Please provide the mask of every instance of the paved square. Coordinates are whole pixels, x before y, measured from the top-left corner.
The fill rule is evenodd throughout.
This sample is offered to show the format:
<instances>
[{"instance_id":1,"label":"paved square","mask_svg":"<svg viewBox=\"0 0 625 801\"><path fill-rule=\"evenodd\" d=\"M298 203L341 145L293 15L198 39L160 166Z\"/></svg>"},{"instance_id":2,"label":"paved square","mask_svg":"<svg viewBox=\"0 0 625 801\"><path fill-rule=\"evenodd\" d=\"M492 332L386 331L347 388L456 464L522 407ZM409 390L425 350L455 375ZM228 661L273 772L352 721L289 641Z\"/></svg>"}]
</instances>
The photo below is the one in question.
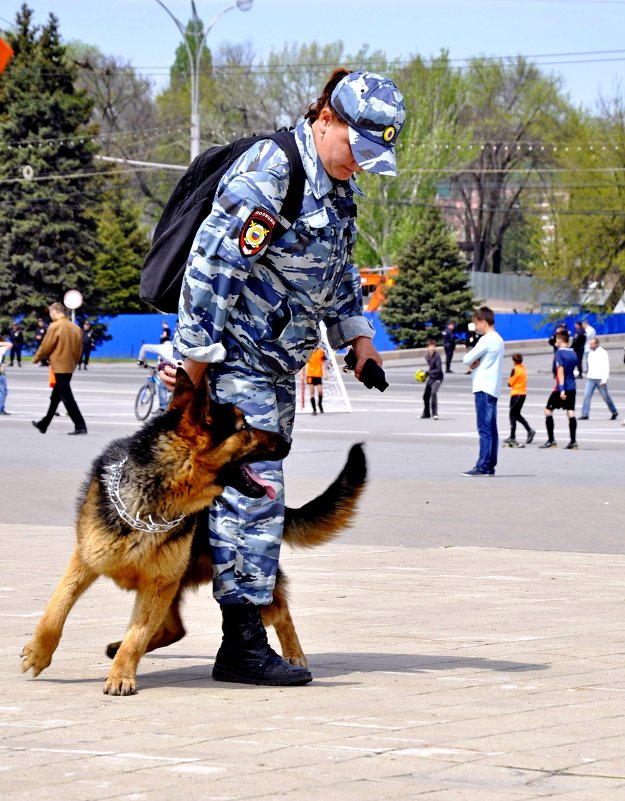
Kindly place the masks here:
<instances>
[{"instance_id":1,"label":"paved square","mask_svg":"<svg viewBox=\"0 0 625 801\"><path fill-rule=\"evenodd\" d=\"M302 421L287 472L290 503L299 504L318 492L338 470L350 441L366 440L371 478L356 525L331 544L306 552L284 549L283 565L291 580L292 613L316 680L302 688L261 688L212 682L211 667L219 642L219 614L208 587L188 597L183 612L189 635L172 647L147 655L140 664L137 696L117 699L101 693L109 663L103 647L124 634L133 598L102 578L76 603L51 666L37 680L20 674L18 658L73 550L73 499L86 466L108 439L132 431L132 420L108 420L94 404L87 437L67 445L63 418L44 438L30 430L29 411L15 413L3 428L1 540L0 787L3 799L61 801L147 801L299 798L305 801L428 799L439 801L508 801L549 798L577 801L625 800L625 564L623 478L625 467L625 428L599 420L599 399L589 427L580 432L580 452L501 451L497 478L480 481L460 477L476 453L470 393L462 375L442 387L440 427L417 420L418 389L381 396L357 394L352 415L324 415ZM13 409L40 401L21 376L13 382ZM131 400L132 392L107 378L107 409ZM541 388L527 405L538 423L544 393ZM614 397L625 412L625 393L616 381ZM505 431L505 395L499 422Z\"/></svg>"}]
</instances>

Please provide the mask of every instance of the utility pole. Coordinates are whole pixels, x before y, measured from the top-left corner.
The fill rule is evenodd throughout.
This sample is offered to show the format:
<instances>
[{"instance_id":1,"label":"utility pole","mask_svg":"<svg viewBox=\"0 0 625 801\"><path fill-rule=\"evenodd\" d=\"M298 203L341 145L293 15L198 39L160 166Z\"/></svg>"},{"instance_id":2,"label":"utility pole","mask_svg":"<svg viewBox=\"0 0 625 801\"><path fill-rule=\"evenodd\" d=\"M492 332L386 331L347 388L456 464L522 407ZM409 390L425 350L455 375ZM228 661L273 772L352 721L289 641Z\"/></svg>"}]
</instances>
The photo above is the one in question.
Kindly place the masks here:
<instances>
[{"instance_id":1,"label":"utility pole","mask_svg":"<svg viewBox=\"0 0 625 801\"><path fill-rule=\"evenodd\" d=\"M199 110L200 80L200 73L202 52L207 36L217 21L227 12L236 8L242 11L247 11L252 8L253 0L238 0L223 9L204 27L198 15L194 0L191 1L193 29L190 33L176 16L170 10L162 0L155 0L172 19L180 31L187 55L189 65L191 82L191 115L190 138L190 160L193 161L200 153L200 114ZM189 37L193 41L194 51L190 48Z\"/></svg>"}]
</instances>

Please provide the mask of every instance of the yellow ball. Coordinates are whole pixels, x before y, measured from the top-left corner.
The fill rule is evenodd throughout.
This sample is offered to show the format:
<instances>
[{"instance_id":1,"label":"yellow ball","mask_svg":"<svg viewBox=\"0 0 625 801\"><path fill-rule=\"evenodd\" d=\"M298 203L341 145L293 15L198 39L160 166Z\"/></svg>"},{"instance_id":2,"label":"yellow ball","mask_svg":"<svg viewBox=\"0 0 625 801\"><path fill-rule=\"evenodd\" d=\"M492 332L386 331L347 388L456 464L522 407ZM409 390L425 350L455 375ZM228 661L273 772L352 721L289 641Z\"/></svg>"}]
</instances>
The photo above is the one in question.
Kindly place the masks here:
<instances>
[{"instance_id":1,"label":"yellow ball","mask_svg":"<svg viewBox=\"0 0 625 801\"><path fill-rule=\"evenodd\" d=\"M422 370L417 370L415 374L415 379L419 382L424 382L426 378L426 372Z\"/></svg>"}]
</instances>

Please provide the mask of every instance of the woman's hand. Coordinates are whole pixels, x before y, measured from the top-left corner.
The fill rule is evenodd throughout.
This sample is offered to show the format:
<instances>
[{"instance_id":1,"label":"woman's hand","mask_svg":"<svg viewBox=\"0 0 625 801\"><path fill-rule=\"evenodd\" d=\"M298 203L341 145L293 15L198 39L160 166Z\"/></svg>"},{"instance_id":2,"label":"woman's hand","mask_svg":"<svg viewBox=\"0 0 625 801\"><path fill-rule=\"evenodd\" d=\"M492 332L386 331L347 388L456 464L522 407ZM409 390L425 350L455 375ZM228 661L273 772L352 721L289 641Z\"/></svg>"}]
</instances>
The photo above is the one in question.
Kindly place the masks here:
<instances>
[{"instance_id":1,"label":"woman's hand","mask_svg":"<svg viewBox=\"0 0 625 801\"><path fill-rule=\"evenodd\" d=\"M373 345L371 338L360 336L354 339L351 343L352 348L356 357L356 364L354 368L354 375L357 380L360 380L360 375L365 364L368 359L372 359L377 365L381 367L383 363L383 359Z\"/></svg>"},{"instance_id":2,"label":"woman's hand","mask_svg":"<svg viewBox=\"0 0 625 801\"><path fill-rule=\"evenodd\" d=\"M194 361L190 359L186 359L177 365L170 363L159 363L158 376L170 392L175 389L177 366L181 366L186 371L193 384L197 387L209 364Z\"/></svg>"}]
</instances>

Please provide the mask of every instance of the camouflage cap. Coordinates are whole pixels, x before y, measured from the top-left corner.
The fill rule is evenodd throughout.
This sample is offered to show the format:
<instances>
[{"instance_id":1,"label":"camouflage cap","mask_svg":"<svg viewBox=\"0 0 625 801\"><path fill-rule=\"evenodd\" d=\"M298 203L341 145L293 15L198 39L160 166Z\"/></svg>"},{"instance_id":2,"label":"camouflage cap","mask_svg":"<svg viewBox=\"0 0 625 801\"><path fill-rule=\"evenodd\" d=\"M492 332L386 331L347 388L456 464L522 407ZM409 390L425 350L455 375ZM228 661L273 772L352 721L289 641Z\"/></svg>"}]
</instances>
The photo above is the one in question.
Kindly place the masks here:
<instances>
[{"instance_id":1,"label":"camouflage cap","mask_svg":"<svg viewBox=\"0 0 625 801\"><path fill-rule=\"evenodd\" d=\"M366 72L351 72L338 83L331 96L330 105L335 112L349 127L349 138L354 159L363 170L379 174L396 176L395 142L405 122L406 110L403 96L392 81L377 74Z\"/></svg>"}]
</instances>

